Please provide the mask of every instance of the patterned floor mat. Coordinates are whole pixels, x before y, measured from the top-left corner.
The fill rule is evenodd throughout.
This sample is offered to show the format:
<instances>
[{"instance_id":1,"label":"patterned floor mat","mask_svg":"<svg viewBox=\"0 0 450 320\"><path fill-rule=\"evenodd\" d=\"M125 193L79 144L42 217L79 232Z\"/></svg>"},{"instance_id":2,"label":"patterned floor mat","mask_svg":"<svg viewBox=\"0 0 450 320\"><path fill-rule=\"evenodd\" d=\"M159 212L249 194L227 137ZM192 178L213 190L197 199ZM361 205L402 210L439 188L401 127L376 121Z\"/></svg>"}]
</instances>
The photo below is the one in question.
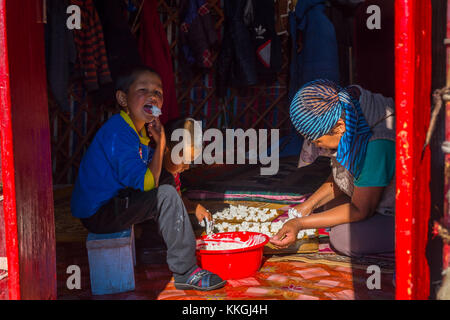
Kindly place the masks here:
<instances>
[{"instance_id":1,"label":"patterned floor mat","mask_svg":"<svg viewBox=\"0 0 450 320\"><path fill-rule=\"evenodd\" d=\"M392 282L392 273L383 269L380 276L380 289L370 290L367 285L369 275L366 271L367 265L356 265L347 261L334 262L315 259L313 255L299 255L295 260L280 260L280 257L265 258L260 269L254 276L237 280L229 280L226 286L218 290L207 292L177 290L174 286L172 274L166 265L137 265L135 269L136 287L135 291L111 295L93 296L90 290L90 282L86 251L81 243L59 243L57 247L58 299L70 300L75 299L101 300L105 299L132 300L150 299L155 300L291 300L301 299L316 300L383 299L394 299L394 288ZM66 270L68 266L75 264L81 267L81 290L70 290L66 288L67 275Z\"/></svg>"}]
</instances>

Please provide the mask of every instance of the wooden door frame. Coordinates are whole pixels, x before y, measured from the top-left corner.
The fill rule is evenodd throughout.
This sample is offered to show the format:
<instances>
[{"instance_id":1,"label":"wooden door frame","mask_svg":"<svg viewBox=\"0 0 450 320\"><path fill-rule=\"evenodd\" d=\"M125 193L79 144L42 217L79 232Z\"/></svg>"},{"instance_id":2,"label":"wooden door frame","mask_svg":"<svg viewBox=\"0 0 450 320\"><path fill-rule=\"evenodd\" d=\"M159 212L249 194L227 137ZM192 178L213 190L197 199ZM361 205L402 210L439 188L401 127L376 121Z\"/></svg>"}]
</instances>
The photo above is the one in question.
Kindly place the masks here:
<instances>
[{"instance_id":1,"label":"wooden door frame","mask_svg":"<svg viewBox=\"0 0 450 320\"><path fill-rule=\"evenodd\" d=\"M4 208L6 251L8 262L8 289L9 299L56 299L56 253L51 162L50 137L46 80L44 26L42 22L43 8L41 0L0 0L0 100L1 106L0 117L2 164L2 176L4 195Z\"/></svg>"},{"instance_id":2,"label":"wooden door frame","mask_svg":"<svg viewBox=\"0 0 450 320\"><path fill-rule=\"evenodd\" d=\"M430 213L430 151L428 146L423 152L423 148L430 117L431 101L431 34L432 18L431 1L415 0L395 0L395 42L396 130L397 135L396 146L396 257L396 299L429 299L429 269L425 253L426 249L428 232L428 224Z\"/></svg>"}]
</instances>

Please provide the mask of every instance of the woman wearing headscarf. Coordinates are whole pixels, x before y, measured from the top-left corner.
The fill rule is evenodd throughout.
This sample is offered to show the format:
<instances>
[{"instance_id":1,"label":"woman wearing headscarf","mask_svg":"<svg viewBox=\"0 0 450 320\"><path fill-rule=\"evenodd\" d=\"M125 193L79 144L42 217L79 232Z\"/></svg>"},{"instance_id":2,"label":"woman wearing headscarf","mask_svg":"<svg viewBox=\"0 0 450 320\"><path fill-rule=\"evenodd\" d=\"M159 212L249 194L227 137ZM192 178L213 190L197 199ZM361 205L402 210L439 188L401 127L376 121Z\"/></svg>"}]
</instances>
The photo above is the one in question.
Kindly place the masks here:
<instances>
[{"instance_id":1,"label":"woman wearing headscarf","mask_svg":"<svg viewBox=\"0 0 450 320\"><path fill-rule=\"evenodd\" d=\"M291 121L298 132L304 136L306 145L310 142L317 149L327 150L331 160L332 173L325 183L303 203L295 207L298 213L297 217L286 222L281 230L271 239L271 243L280 248L285 248L296 240L298 232L303 229L326 228L331 227L330 236L331 245L338 251L349 256L360 256L368 254L394 251L395 208L395 137L393 100L370 92L358 86L343 88L328 80L315 80L302 87L293 98L290 108ZM320 207L326 208L321 212L312 213Z\"/></svg>"}]
</instances>

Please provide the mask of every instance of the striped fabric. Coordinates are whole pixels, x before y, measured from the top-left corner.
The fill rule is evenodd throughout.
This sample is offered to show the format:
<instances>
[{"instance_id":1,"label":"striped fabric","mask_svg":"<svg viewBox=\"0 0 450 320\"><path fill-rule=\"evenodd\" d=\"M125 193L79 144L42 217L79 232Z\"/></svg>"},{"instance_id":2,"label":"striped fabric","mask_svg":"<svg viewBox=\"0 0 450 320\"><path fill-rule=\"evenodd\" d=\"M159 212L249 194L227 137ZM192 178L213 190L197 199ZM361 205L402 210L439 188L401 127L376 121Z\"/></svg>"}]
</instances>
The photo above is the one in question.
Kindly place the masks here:
<instances>
[{"instance_id":1,"label":"striped fabric","mask_svg":"<svg viewBox=\"0 0 450 320\"><path fill-rule=\"evenodd\" d=\"M181 192L181 188L180 173L176 173L174 176L175 183L176 189L179 192Z\"/></svg>"},{"instance_id":2,"label":"striped fabric","mask_svg":"<svg viewBox=\"0 0 450 320\"><path fill-rule=\"evenodd\" d=\"M359 100L353 98L346 89L342 89L336 84L328 80L319 79L311 82L303 86L297 93L291 102L290 111L291 120L297 131L309 140L315 140L330 132L337 122L345 112L345 120L346 130L339 143L336 160L346 168L356 178L359 176L364 162L368 141L372 134L360 107Z\"/></svg>"},{"instance_id":3,"label":"striped fabric","mask_svg":"<svg viewBox=\"0 0 450 320\"><path fill-rule=\"evenodd\" d=\"M108 64L107 55L105 46L102 26L96 10L94 4L93 0L71 0L70 3L81 7L81 21L82 25L80 30L74 29L74 40L77 50L78 55L77 62L75 67L78 72L82 76L84 85L88 92L97 90L101 84L112 82L112 80Z\"/></svg>"},{"instance_id":4,"label":"striped fabric","mask_svg":"<svg viewBox=\"0 0 450 320\"><path fill-rule=\"evenodd\" d=\"M290 116L295 128L308 140L315 140L329 132L334 126L342 114L342 105L339 100L339 88L333 82L325 80L318 80L309 83L299 90L292 100L290 110Z\"/></svg>"}]
</instances>

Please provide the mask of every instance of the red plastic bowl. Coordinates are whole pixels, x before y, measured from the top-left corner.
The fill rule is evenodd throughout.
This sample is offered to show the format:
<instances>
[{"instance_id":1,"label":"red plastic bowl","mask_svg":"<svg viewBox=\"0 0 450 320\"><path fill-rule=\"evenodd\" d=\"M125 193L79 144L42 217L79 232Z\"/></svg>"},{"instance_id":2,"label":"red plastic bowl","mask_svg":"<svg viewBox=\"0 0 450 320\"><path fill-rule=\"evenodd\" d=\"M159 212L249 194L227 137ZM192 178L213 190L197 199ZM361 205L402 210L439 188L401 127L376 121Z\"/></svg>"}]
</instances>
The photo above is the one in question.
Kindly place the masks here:
<instances>
[{"instance_id":1,"label":"red plastic bowl","mask_svg":"<svg viewBox=\"0 0 450 320\"><path fill-rule=\"evenodd\" d=\"M215 273L225 280L230 279L239 279L249 277L255 274L260 268L262 259L264 246L269 240L268 236L260 233L252 232L224 232L222 233L216 233L208 236L206 235L197 239L197 260L200 267L209 271ZM225 241L228 239L238 239L238 241L245 242L249 240L254 242L249 246L244 248L225 250L208 250L202 249L206 243L213 242L215 243Z\"/></svg>"}]
</instances>

